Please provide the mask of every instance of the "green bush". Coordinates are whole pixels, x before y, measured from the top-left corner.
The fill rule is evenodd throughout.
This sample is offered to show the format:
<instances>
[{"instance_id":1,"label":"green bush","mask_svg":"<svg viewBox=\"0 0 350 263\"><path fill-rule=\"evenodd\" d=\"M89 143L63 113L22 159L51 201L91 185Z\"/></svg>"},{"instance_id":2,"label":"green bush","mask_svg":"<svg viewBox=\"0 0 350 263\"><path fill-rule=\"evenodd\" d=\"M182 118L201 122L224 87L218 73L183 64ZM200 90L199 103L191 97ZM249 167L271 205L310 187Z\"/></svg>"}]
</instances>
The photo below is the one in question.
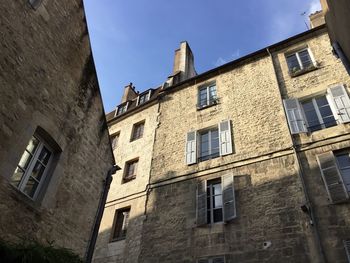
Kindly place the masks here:
<instances>
[{"instance_id":1,"label":"green bush","mask_svg":"<svg viewBox=\"0 0 350 263\"><path fill-rule=\"evenodd\" d=\"M0 239L0 262L9 263L82 263L82 260L75 254L71 250L64 248L57 248L50 245L45 246L40 244L36 242L25 242L21 244L14 244L5 242Z\"/></svg>"}]
</instances>

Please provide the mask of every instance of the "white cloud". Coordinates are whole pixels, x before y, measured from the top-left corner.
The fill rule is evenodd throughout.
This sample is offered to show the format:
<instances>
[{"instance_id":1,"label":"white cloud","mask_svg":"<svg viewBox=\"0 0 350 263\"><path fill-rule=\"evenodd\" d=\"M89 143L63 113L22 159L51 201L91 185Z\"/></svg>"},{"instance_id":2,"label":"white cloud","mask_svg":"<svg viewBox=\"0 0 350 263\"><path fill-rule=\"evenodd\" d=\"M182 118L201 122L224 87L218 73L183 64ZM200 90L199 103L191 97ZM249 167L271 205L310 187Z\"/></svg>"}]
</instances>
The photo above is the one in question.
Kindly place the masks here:
<instances>
[{"instance_id":1,"label":"white cloud","mask_svg":"<svg viewBox=\"0 0 350 263\"><path fill-rule=\"evenodd\" d=\"M310 3L308 13L311 14L316 12L317 11L321 10L321 7L320 0L312 0Z\"/></svg>"},{"instance_id":2,"label":"white cloud","mask_svg":"<svg viewBox=\"0 0 350 263\"><path fill-rule=\"evenodd\" d=\"M236 59L240 57L240 49L238 49L233 53L231 55L232 59Z\"/></svg>"},{"instance_id":3,"label":"white cloud","mask_svg":"<svg viewBox=\"0 0 350 263\"><path fill-rule=\"evenodd\" d=\"M216 68L217 67L218 67L222 65L227 63L227 61L221 57L220 56L214 64Z\"/></svg>"}]
</instances>

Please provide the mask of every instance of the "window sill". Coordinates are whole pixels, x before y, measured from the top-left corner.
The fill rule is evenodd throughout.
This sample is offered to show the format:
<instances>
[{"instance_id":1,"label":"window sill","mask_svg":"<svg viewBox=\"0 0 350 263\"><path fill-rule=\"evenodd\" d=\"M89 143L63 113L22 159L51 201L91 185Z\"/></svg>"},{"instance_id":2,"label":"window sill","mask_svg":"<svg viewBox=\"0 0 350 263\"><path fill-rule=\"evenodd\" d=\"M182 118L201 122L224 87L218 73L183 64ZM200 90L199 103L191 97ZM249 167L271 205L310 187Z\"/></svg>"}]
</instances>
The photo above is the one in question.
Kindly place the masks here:
<instances>
[{"instance_id":1,"label":"window sill","mask_svg":"<svg viewBox=\"0 0 350 263\"><path fill-rule=\"evenodd\" d=\"M10 187L9 187L12 191L13 194L11 195L16 201L20 202L25 205L28 209L35 213L39 215L43 212L43 210L40 205L40 203L36 200L31 199L31 198L22 192L17 188L11 184L10 183Z\"/></svg>"},{"instance_id":2,"label":"window sill","mask_svg":"<svg viewBox=\"0 0 350 263\"><path fill-rule=\"evenodd\" d=\"M126 239L125 235L124 237L114 238L116 239L111 239L109 243L119 242L120 241L124 241Z\"/></svg>"},{"instance_id":3,"label":"window sill","mask_svg":"<svg viewBox=\"0 0 350 263\"><path fill-rule=\"evenodd\" d=\"M142 137L138 137L140 138L135 138L130 140L130 143L136 141L140 139L142 139Z\"/></svg>"},{"instance_id":4,"label":"window sill","mask_svg":"<svg viewBox=\"0 0 350 263\"><path fill-rule=\"evenodd\" d=\"M313 65L309 67L308 68L299 70L294 72L290 71L289 70L289 75L293 78L300 76L305 74L316 70L320 68L319 67L315 65Z\"/></svg>"},{"instance_id":5,"label":"window sill","mask_svg":"<svg viewBox=\"0 0 350 263\"><path fill-rule=\"evenodd\" d=\"M123 180L122 184L123 184L127 183L136 179L136 176L132 176L134 177L123 178Z\"/></svg>"},{"instance_id":6,"label":"window sill","mask_svg":"<svg viewBox=\"0 0 350 263\"><path fill-rule=\"evenodd\" d=\"M218 105L218 101L214 101L214 102L208 105L200 106L197 105L197 111L203 110L209 108L213 106Z\"/></svg>"}]
</instances>

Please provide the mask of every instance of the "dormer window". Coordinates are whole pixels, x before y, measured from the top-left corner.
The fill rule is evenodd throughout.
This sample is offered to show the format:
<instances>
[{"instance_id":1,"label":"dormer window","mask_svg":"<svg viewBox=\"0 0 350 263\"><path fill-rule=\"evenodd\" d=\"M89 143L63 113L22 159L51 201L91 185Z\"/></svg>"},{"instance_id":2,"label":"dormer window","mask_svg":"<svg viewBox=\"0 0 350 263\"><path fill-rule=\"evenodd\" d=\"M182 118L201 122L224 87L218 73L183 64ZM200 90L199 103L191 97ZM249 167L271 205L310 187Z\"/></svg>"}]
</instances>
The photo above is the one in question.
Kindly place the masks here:
<instances>
[{"instance_id":1,"label":"dormer window","mask_svg":"<svg viewBox=\"0 0 350 263\"><path fill-rule=\"evenodd\" d=\"M153 90L149 90L149 91L143 93L138 96L137 105L140 105L150 100L151 95L151 91Z\"/></svg>"},{"instance_id":2,"label":"dormer window","mask_svg":"<svg viewBox=\"0 0 350 263\"><path fill-rule=\"evenodd\" d=\"M128 108L129 102L125 102L127 103L124 103L118 106L116 112L115 116L121 115L122 114L126 112Z\"/></svg>"}]
</instances>

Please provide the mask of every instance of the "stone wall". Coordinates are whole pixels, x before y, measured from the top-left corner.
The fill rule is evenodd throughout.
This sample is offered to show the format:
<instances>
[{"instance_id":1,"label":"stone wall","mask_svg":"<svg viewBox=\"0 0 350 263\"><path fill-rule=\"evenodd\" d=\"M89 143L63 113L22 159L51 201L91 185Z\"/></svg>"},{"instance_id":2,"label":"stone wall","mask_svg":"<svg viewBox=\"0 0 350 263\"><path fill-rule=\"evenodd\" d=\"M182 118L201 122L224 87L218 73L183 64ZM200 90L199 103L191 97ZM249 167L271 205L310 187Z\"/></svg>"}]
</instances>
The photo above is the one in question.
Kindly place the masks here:
<instances>
[{"instance_id":1,"label":"stone wall","mask_svg":"<svg viewBox=\"0 0 350 263\"><path fill-rule=\"evenodd\" d=\"M3 239L14 241L35 239L44 243L51 242L55 245L69 248L83 257L86 252L107 172L114 162L110 147L107 128L88 37L82 1L44 1L36 11L29 5L28 1L6 1L0 3L1 16L0 21L1 26L0 81L0 175L0 191L1 201L0 234ZM8 183L31 137L39 126L46 131L62 151L57 157L57 164L51 173L41 200L33 201Z\"/></svg>"}]
</instances>

